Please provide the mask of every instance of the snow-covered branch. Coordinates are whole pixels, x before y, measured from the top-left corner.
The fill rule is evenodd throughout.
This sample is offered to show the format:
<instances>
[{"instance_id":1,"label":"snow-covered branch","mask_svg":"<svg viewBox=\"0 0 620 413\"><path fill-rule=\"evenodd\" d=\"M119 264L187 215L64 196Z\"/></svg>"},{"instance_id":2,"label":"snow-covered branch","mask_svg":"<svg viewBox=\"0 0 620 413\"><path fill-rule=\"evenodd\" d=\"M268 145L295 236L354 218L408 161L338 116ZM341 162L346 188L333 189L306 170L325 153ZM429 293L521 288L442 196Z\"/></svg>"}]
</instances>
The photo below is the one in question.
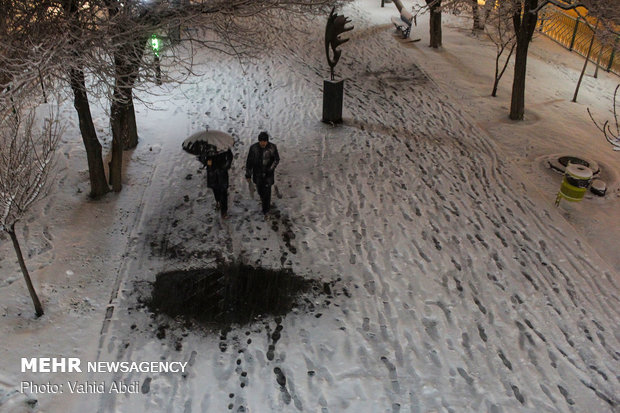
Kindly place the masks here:
<instances>
[{"instance_id":1,"label":"snow-covered branch","mask_svg":"<svg viewBox=\"0 0 620 413\"><path fill-rule=\"evenodd\" d=\"M15 116L10 110L1 112L0 125L0 229L7 231L23 216L32 205L46 193L48 179L52 170L55 150L62 133L62 129L54 113L49 113L39 126L34 109L24 109L24 116Z\"/></svg>"}]
</instances>

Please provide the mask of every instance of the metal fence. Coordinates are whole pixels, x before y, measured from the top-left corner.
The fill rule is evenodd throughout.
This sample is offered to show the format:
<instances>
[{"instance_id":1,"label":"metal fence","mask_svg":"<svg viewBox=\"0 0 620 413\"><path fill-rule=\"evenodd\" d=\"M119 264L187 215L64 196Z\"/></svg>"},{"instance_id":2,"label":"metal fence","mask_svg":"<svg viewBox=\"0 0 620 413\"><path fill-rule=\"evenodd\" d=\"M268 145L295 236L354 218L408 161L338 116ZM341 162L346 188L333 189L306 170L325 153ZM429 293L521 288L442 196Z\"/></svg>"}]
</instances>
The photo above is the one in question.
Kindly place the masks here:
<instances>
[{"instance_id":1,"label":"metal fence","mask_svg":"<svg viewBox=\"0 0 620 413\"><path fill-rule=\"evenodd\" d=\"M599 61L600 68L614 73L620 75L620 52L618 49L619 44L617 35L613 40L606 42L602 42L594 34L594 32L582 18L578 17L574 17L553 6L545 9L544 13L541 13L538 23L538 29L547 36L565 47L571 51L575 51L585 57L587 54L593 36L595 36L590 55L590 61L595 63ZM588 20L589 26L595 26L597 20Z\"/></svg>"}]
</instances>

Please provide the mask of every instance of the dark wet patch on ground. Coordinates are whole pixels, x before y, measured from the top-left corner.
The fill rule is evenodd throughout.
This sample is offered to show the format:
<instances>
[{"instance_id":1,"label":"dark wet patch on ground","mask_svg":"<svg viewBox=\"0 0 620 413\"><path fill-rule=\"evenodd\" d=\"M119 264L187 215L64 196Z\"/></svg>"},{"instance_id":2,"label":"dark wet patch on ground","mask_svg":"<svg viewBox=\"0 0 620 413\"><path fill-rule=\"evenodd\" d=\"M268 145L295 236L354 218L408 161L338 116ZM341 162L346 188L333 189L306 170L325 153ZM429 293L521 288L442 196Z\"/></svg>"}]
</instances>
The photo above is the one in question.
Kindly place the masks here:
<instances>
[{"instance_id":1,"label":"dark wet patch on ground","mask_svg":"<svg viewBox=\"0 0 620 413\"><path fill-rule=\"evenodd\" d=\"M265 317L285 315L296 307L302 306L310 300L302 300L303 296L309 294L318 295L325 290L322 284L295 274L289 269L277 270L253 267L238 263L220 265L212 268L172 271L158 274L156 278L148 305L152 312L166 314L172 317L180 317L193 320L203 325L220 328L234 324L244 325Z\"/></svg>"}]
</instances>

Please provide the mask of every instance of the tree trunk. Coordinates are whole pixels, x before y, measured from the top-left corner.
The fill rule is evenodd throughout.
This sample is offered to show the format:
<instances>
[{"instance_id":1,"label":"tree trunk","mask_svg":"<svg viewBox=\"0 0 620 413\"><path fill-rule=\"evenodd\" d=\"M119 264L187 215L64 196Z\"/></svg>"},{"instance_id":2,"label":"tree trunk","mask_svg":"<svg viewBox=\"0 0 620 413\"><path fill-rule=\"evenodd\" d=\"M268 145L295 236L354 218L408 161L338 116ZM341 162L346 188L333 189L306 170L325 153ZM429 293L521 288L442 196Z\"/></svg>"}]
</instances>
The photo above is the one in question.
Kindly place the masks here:
<instances>
[{"instance_id":1,"label":"tree trunk","mask_svg":"<svg viewBox=\"0 0 620 413\"><path fill-rule=\"evenodd\" d=\"M124 98L125 101L118 103L118 111L121 112L119 128L123 150L127 150L134 149L138 143L138 139L136 119L132 96L131 92Z\"/></svg>"},{"instance_id":2,"label":"tree trunk","mask_svg":"<svg viewBox=\"0 0 620 413\"><path fill-rule=\"evenodd\" d=\"M538 0L525 0L523 10L519 10L513 14L513 21L516 37L516 51L510 113L509 117L513 120L523 120L525 104L525 91L526 71L528 48L534 32L537 20L537 13L533 13L529 12L538 6Z\"/></svg>"},{"instance_id":3,"label":"tree trunk","mask_svg":"<svg viewBox=\"0 0 620 413\"><path fill-rule=\"evenodd\" d=\"M105 173L102 156L102 148L97 136L91 115L85 83L85 76L82 67L79 63L69 69L70 84L74 95L74 106L78 114L80 131L87 155L91 191L89 196L96 199L110 191L106 181ZM79 33L76 28L79 27L79 7L76 0L63 0L61 4L70 23L70 34L75 38L79 37ZM80 50L74 47L73 52L75 62L80 62Z\"/></svg>"},{"instance_id":4,"label":"tree trunk","mask_svg":"<svg viewBox=\"0 0 620 413\"><path fill-rule=\"evenodd\" d=\"M114 99L111 105L111 114L110 121L112 129L113 140L112 141L112 155L109 167L110 173L110 183L114 192L120 192L122 189L122 171L123 149L123 143L122 139L123 135L122 130L125 123L124 116L125 118L126 111L121 108L121 104Z\"/></svg>"},{"instance_id":5,"label":"tree trunk","mask_svg":"<svg viewBox=\"0 0 620 413\"><path fill-rule=\"evenodd\" d=\"M38 68L38 76L44 99L44 103L48 103L46 90L42 74L40 68Z\"/></svg>"},{"instance_id":6,"label":"tree trunk","mask_svg":"<svg viewBox=\"0 0 620 413\"><path fill-rule=\"evenodd\" d=\"M102 148L97 136L93 122L85 86L84 74L82 70L76 69L70 69L70 80L71 86L74 96L74 106L78 114L80 131L87 155L91 191L89 195L93 198L98 198L109 192L109 188L106 182L105 172L102 157Z\"/></svg>"},{"instance_id":7,"label":"tree trunk","mask_svg":"<svg viewBox=\"0 0 620 413\"><path fill-rule=\"evenodd\" d=\"M598 71L600 67L600 63L602 55L603 48L603 44L601 43L599 50L598 56L597 58L595 71L593 76L594 78L598 78Z\"/></svg>"},{"instance_id":8,"label":"tree trunk","mask_svg":"<svg viewBox=\"0 0 620 413\"><path fill-rule=\"evenodd\" d=\"M472 30L474 33L478 31L484 30L484 26L480 18L479 11L479 6L477 0L471 0L472 10L473 22L473 26Z\"/></svg>"},{"instance_id":9,"label":"tree trunk","mask_svg":"<svg viewBox=\"0 0 620 413\"><path fill-rule=\"evenodd\" d=\"M138 137L136 120L135 111L133 103L132 92L127 97L127 102L122 105L122 109L124 113L123 118L122 132L122 136L123 150L127 150L134 149L138 144Z\"/></svg>"},{"instance_id":10,"label":"tree trunk","mask_svg":"<svg viewBox=\"0 0 620 413\"><path fill-rule=\"evenodd\" d=\"M110 183L114 192L120 192L122 188L122 165L123 151L127 149L133 149L137 144L137 130L135 114L131 93L131 89L116 87L115 89L110 111L111 113L110 120L113 138L112 143L112 155L110 165Z\"/></svg>"},{"instance_id":11,"label":"tree trunk","mask_svg":"<svg viewBox=\"0 0 620 413\"><path fill-rule=\"evenodd\" d=\"M132 97L132 88L120 85L127 85L130 81L127 77L123 77L116 83L111 106L111 113L110 120L113 138L112 143L112 156L110 164L110 183L114 192L120 192L122 188L122 166L123 150L136 148L138 140L136 120ZM133 84L133 79L130 83Z\"/></svg>"},{"instance_id":12,"label":"tree trunk","mask_svg":"<svg viewBox=\"0 0 620 413\"><path fill-rule=\"evenodd\" d=\"M124 124L122 129L123 133L122 141L124 150L132 149L136 147L138 143L138 137L135 112L133 101L133 87L138 76L147 39L142 37L138 37L129 44L129 50L123 50L124 56L118 72L121 90L123 96L122 103L122 109L125 113L123 117Z\"/></svg>"},{"instance_id":13,"label":"tree trunk","mask_svg":"<svg viewBox=\"0 0 620 413\"><path fill-rule=\"evenodd\" d=\"M584 62L576 87L572 101L573 103L577 101L577 98L581 83L585 74L588 62L589 61L594 42L596 33L596 29L598 28L598 20L596 26L593 30L592 36L586 56Z\"/></svg>"},{"instance_id":14,"label":"tree trunk","mask_svg":"<svg viewBox=\"0 0 620 413\"><path fill-rule=\"evenodd\" d=\"M495 68L495 79L492 92L492 96L496 98L499 82L507 67L514 50L516 44L512 43L510 51L503 66L501 70L499 68L500 57L503 53L505 49L505 46L502 46L501 50L499 50L496 57Z\"/></svg>"},{"instance_id":15,"label":"tree trunk","mask_svg":"<svg viewBox=\"0 0 620 413\"><path fill-rule=\"evenodd\" d=\"M430 4L430 42L429 46L433 48L437 48L442 46L441 14L441 0L426 0L426 4Z\"/></svg>"},{"instance_id":16,"label":"tree trunk","mask_svg":"<svg viewBox=\"0 0 620 413\"><path fill-rule=\"evenodd\" d=\"M515 59L513 83L512 89L510 115L510 119L515 120L523 120L524 115L525 97L526 66L527 62L527 57L529 42L526 38L517 39L516 54Z\"/></svg>"},{"instance_id":17,"label":"tree trunk","mask_svg":"<svg viewBox=\"0 0 620 413\"><path fill-rule=\"evenodd\" d=\"M33 302L36 316L39 317L44 314L43 308L34 288L21 251L17 237L16 237L14 224L12 224L7 232L8 232L13 244L18 260L20 267L27 285L27 287Z\"/></svg>"},{"instance_id":18,"label":"tree trunk","mask_svg":"<svg viewBox=\"0 0 620 413\"><path fill-rule=\"evenodd\" d=\"M112 158L110 164L110 182L114 192L120 192L122 188L122 164L123 150L136 148L138 141L136 119L132 96L134 83L137 77L145 47L146 39L140 37L121 46L115 54L114 62L116 75L113 98L111 105L111 124L113 137L112 146Z\"/></svg>"},{"instance_id":19,"label":"tree trunk","mask_svg":"<svg viewBox=\"0 0 620 413\"><path fill-rule=\"evenodd\" d=\"M498 96L497 95L498 86L499 82L500 79L496 76L493 87L491 96L494 97Z\"/></svg>"},{"instance_id":20,"label":"tree trunk","mask_svg":"<svg viewBox=\"0 0 620 413\"><path fill-rule=\"evenodd\" d=\"M116 72L114 99L119 102L119 110L123 112L122 119L122 125L120 131L122 135L121 139L124 150L132 149L136 147L138 143L138 137L135 112L133 102L133 87L138 76L147 38L139 37L123 45L115 55L115 74Z\"/></svg>"}]
</instances>

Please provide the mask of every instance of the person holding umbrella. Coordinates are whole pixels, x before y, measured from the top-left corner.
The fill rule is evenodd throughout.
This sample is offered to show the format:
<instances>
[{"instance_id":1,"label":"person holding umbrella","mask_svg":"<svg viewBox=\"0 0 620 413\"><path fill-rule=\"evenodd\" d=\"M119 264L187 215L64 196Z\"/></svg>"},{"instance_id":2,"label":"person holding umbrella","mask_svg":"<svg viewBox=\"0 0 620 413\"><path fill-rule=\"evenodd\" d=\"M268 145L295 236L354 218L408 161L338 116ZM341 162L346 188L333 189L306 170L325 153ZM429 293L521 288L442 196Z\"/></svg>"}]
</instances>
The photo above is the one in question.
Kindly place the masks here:
<instances>
[{"instance_id":1,"label":"person holding umbrella","mask_svg":"<svg viewBox=\"0 0 620 413\"><path fill-rule=\"evenodd\" d=\"M220 210L221 217L226 220L227 216L228 207L228 198L229 176L228 171L231 167L233 156L232 152L229 148L227 151L223 152L208 151L200 155L199 159L205 166L207 170L207 187L212 189L216 203L216 209Z\"/></svg>"},{"instance_id":2,"label":"person holding umbrella","mask_svg":"<svg viewBox=\"0 0 620 413\"><path fill-rule=\"evenodd\" d=\"M246 172L245 176L248 181L252 180L256 186L257 191L261 199L262 209L263 215L269 212L271 200L271 187L274 183L274 176L275 170L280 160L277 148L275 144L269 142L269 133L262 131L258 136L258 142L251 145L246 162Z\"/></svg>"},{"instance_id":3,"label":"person holding umbrella","mask_svg":"<svg viewBox=\"0 0 620 413\"><path fill-rule=\"evenodd\" d=\"M220 210L222 218L227 219L228 203L228 196L229 178L228 171L231 167L233 156L231 149L234 143L234 138L230 135L220 131L208 129L194 133L183 142L182 146L184 150L194 155L197 155L198 159L207 169L207 187L212 189L216 202L216 209Z\"/></svg>"}]
</instances>

